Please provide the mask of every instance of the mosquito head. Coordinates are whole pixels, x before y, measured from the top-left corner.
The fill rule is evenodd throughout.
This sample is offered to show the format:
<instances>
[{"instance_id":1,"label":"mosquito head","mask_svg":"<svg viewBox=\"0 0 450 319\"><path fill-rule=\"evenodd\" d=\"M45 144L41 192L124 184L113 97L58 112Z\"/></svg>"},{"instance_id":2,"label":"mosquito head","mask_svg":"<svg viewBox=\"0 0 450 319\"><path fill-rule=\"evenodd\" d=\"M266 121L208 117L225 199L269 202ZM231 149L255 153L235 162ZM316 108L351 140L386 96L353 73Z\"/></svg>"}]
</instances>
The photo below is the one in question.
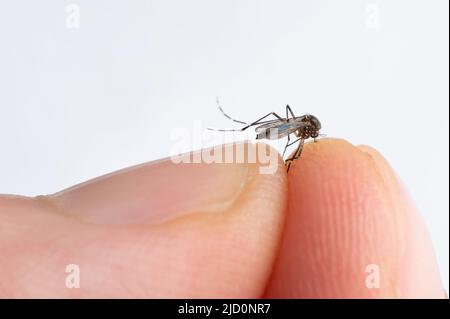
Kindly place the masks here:
<instances>
[{"instance_id":1,"label":"mosquito head","mask_svg":"<svg viewBox=\"0 0 450 319\"><path fill-rule=\"evenodd\" d=\"M316 138L319 136L319 132L321 128L321 124L319 120L314 116L310 115L310 122L311 126L313 133L312 131L311 137Z\"/></svg>"},{"instance_id":2,"label":"mosquito head","mask_svg":"<svg viewBox=\"0 0 450 319\"><path fill-rule=\"evenodd\" d=\"M307 125L302 128L299 133L299 136L306 139L307 138L318 138L321 127L321 124L319 120L314 116L309 114L304 117L303 122L306 122Z\"/></svg>"}]
</instances>

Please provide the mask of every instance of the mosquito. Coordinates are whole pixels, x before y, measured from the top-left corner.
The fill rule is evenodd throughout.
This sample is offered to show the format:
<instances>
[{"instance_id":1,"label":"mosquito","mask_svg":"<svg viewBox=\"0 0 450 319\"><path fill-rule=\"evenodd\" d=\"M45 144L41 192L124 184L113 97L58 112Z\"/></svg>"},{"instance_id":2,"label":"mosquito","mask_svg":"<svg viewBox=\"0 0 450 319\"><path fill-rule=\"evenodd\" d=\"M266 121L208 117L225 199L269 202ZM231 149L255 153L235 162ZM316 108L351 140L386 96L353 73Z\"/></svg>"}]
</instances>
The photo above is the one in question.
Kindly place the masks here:
<instances>
[{"instance_id":1,"label":"mosquito","mask_svg":"<svg viewBox=\"0 0 450 319\"><path fill-rule=\"evenodd\" d=\"M221 113L227 118L234 122L245 126L239 129L221 129L207 128L209 130L225 132L230 131L244 131L249 128L256 126L255 131L257 134L255 139L267 139L272 140L287 137L287 141L282 155L283 159L288 148L298 142L297 150L289 157L284 161L288 172L293 161L299 158L302 152L305 140L309 138L314 138L314 143L319 136L319 132L321 128L321 123L315 116L308 114L300 116L295 116L289 105L286 105L286 117L284 118L274 112L269 113L257 120L251 123L249 123L235 119L225 113L217 98L216 103ZM264 120L271 116L276 118L272 120ZM291 135L295 136L295 140L291 143Z\"/></svg>"}]
</instances>

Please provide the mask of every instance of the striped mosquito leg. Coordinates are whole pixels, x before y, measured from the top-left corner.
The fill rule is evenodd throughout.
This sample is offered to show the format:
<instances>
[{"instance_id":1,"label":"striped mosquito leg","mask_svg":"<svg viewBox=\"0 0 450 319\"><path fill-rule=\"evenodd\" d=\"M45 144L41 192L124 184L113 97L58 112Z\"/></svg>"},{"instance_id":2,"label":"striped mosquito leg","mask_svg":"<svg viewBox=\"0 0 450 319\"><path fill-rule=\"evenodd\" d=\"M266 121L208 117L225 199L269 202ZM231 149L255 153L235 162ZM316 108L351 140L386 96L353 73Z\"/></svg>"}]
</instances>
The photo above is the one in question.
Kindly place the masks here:
<instances>
[{"instance_id":1,"label":"striped mosquito leg","mask_svg":"<svg viewBox=\"0 0 450 319\"><path fill-rule=\"evenodd\" d=\"M283 159L284 157L286 152L289 145L290 139L290 135L288 135L287 140L282 156Z\"/></svg>"},{"instance_id":2,"label":"striped mosquito leg","mask_svg":"<svg viewBox=\"0 0 450 319\"><path fill-rule=\"evenodd\" d=\"M289 144L290 136L289 134L288 136L288 140L285 146L284 150L283 155L282 157L284 158L285 153L288 147L300 141L301 140L303 139L301 138L299 138L294 141L290 143Z\"/></svg>"},{"instance_id":3,"label":"striped mosquito leg","mask_svg":"<svg viewBox=\"0 0 450 319\"><path fill-rule=\"evenodd\" d=\"M287 167L287 172L289 172L290 167L293 161L299 158L301 155L303 148L304 143L304 139L300 139L300 142L294 154L291 158L287 159L285 163Z\"/></svg>"},{"instance_id":4,"label":"striped mosquito leg","mask_svg":"<svg viewBox=\"0 0 450 319\"><path fill-rule=\"evenodd\" d=\"M224 111L219 102L219 100L217 97L216 102L218 107L221 113L227 118L234 122L241 124L247 125L248 123L233 118L224 112Z\"/></svg>"},{"instance_id":5,"label":"striped mosquito leg","mask_svg":"<svg viewBox=\"0 0 450 319\"><path fill-rule=\"evenodd\" d=\"M294 117L295 119L295 116L292 110L289 105L286 105L286 119L290 118L289 117L288 113L290 113L293 119Z\"/></svg>"}]
</instances>

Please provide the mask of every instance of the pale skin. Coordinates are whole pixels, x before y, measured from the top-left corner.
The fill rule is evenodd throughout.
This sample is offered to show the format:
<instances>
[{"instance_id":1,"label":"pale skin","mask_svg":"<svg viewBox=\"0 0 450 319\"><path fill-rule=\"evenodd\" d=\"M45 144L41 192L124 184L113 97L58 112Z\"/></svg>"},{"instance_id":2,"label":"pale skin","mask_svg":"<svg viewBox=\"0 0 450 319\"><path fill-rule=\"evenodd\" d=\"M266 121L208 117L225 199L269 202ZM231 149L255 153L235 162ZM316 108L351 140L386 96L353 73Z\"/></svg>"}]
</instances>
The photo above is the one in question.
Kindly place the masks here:
<instances>
[{"instance_id":1,"label":"pale skin","mask_svg":"<svg viewBox=\"0 0 450 319\"><path fill-rule=\"evenodd\" d=\"M301 157L286 174L281 158L276 174L258 174L258 164L174 164L168 159L144 164L101 177L51 195L29 197L0 195L0 298L25 297L87 298L91 297L184 298L204 297L209 298L347 298L444 298L444 292L429 235L412 201L385 159L370 147L352 145L342 140L324 138L316 143L306 143ZM77 264L80 268L80 288L70 289L65 286L66 264ZM367 280L374 266L379 268L379 287L368 287Z\"/></svg>"}]
</instances>

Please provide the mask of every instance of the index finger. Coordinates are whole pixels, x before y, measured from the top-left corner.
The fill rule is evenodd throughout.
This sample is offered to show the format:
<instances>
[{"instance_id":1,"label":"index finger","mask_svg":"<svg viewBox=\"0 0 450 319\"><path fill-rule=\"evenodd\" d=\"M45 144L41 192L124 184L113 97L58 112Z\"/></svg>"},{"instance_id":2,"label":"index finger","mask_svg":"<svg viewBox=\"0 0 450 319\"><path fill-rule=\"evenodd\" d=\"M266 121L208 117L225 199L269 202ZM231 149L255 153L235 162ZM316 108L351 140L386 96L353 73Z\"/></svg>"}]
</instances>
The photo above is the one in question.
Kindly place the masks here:
<instances>
[{"instance_id":1,"label":"index finger","mask_svg":"<svg viewBox=\"0 0 450 319\"><path fill-rule=\"evenodd\" d=\"M430 239L415 207L390 166L377 152L368 147L356 147L342 140L323 139L318 142L305 145L302 158L294 163L289 174L288 212L281 247L265 296L273 298L437 298L443 297L443 290L436 261Z\"/></svg>"}]
</instances>

